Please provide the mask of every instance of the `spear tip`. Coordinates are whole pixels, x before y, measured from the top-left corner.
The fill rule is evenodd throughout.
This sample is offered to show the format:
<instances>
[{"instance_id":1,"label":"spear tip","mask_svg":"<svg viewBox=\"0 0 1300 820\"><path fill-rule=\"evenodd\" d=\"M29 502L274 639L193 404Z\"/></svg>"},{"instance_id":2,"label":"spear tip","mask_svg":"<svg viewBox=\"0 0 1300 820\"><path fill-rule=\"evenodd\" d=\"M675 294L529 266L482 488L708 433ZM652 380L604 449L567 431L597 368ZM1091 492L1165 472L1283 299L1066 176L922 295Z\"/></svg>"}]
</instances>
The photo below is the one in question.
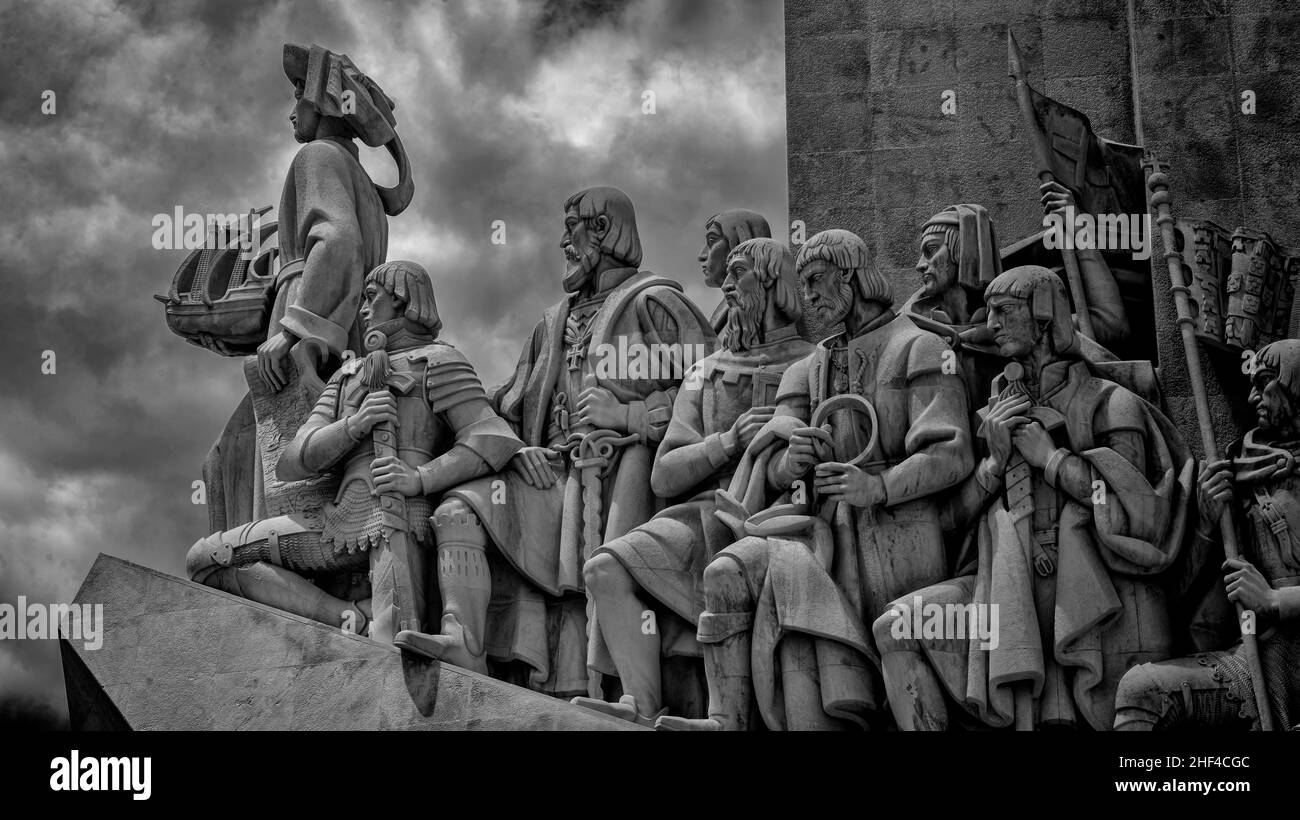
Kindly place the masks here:
<instances>
[{"instance_id":1,"label":"spear tip","mask_svg":"<svg viewBox=\"0 0 1300 820\"><path fill-rule=\"evenodd\" d=\"M1026 73L1023 68L1023 63L1019 49L1012 29L1008 27L1007 34L1007 38L1009 65L1009 75L1018 81L1023 81L1026 77Z\"/></svg>"}]
</instances>

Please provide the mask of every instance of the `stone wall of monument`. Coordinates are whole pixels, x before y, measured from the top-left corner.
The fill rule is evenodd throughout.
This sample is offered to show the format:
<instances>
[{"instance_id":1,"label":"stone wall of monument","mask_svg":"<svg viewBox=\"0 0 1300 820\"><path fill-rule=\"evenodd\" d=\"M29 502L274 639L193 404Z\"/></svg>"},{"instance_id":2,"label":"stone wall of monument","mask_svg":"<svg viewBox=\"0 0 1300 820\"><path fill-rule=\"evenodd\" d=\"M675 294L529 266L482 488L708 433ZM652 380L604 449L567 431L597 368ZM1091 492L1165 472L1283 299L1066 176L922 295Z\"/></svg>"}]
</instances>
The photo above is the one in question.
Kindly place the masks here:
<instances>
[{"instance_id":1,"label":"stone wall of monument","mask_svg":"<svg viewBox=\"0 0 1300 820\"><path fill-rule=\"evenodd\" d=\"M900 294L916 289L917 230L926 218L949 203L978 202L989 208L1004 246L1042 227L1035 168L1008 74L1006 30L1013 28L1034 88L1087 114L1100 137L1135 142L1127 0L785 0L790 219L804 219L808 235L829 227L846 227L867 239ZM1283 0L1134 0L1138 87L1145 142L1170 169L1175 216L1210 218L1231 229L1241 224L1267 231L1283 244L1300 244L1300 191L1293 172L1300 166L1300 11ZM1153 255L1161 373L1171 413L1180 422L1192 424L1185 363L1162 261ZM1243 406L1216 401L1221 440L1242 419ZM1209 393L1223 395L1216 375L1231 379L1236 365L1211 354ZM1242 91L1255 92L1256 113L1242 114ZM956 113L943 113L945 92L955 94Z\"/></svg>"}]
</instances>

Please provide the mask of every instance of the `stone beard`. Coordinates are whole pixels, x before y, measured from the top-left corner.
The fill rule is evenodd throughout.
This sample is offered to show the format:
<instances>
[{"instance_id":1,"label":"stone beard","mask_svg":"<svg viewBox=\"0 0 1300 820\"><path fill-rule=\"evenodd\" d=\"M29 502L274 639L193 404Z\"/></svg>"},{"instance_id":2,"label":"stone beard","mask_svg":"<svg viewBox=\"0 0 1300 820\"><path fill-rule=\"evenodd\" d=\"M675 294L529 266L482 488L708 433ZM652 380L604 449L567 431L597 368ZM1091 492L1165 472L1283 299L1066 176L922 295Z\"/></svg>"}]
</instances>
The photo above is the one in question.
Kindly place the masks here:
<instances>
[{"instance_id":1,"label":"stone beard","mask_svg":"<svg viewBox=\"0 0 1300 820\"><path fill-rule=\"evenodd\" d=\"M761 285L750 285L743 282L738 284L735 296L727 299L727 323L719 335L719 341L722 346L735 352L742 352L761 344L763 336L763 320L767 305L767 296L761 289Z\"/></svg>"}]
</instances>

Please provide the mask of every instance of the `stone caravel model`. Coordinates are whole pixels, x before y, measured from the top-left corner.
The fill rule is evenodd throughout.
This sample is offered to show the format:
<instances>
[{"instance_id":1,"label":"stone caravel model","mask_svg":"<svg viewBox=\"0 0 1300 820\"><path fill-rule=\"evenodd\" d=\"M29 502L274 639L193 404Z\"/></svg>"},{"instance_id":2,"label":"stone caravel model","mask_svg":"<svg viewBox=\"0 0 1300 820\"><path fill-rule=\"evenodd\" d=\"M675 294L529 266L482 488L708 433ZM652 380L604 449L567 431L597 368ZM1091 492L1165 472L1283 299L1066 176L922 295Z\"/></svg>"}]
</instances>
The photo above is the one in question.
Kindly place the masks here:
<instances>
[{"instance_id":1,"label":"stone caravel model","mask_svg":"<svg viewBox=\"0 0 1300 820\"><path fill-rule=\"evenodd\" d=\"M294 90L294 106L289 118L295 140L302 144L286 174L276 217L279 266L267 295L271 306L256 357L245 371L252 394L241 403L205 462L204 477L215 501L208 512L212 529L226 529L272 514L298 511L302 503L275 483L265 430L272 416L288 433L304 420L325 380L341 362L346 350L358 355L363 348L358 313L364 277L387 257L388 217L403 213L413 197L410 163L395 129L394 101L347 57L317 46L284 45L282 67ZM358 139L372 147L385 146L398 165L399 181L392 189L375 184L359 161ZM261 426L263 441L255 444L253 430Z\"/></svg>"},{"instance_id":2,"label":"stone caravel model","mask_svg":"<svg viewBox=\"0 0 1300 820\"><path fill-rule=\"evenodd\" d=\"M791 251L776 240L761 238L743 241L728 254L722 287L727 317L720 334L721 348L688 371L674 403L672 419L655 456L650 486L659 497L691 499L666 509L632 531L601 546L584 567L584 578L595 603L601 634L625 693L617 704L584 697L573 702L648 725L666 706L661 687L661 655L701 656L695 633L703 603L703 570L711 557L736 539L732 528L715 514L717 490L727 488L746 446L773 416L781 377L790 365L808 355L814 347L799 336L796 321L801 312ZM653 602L653 628L646 629L647 601Z\"/></svg>"}]
</instances>

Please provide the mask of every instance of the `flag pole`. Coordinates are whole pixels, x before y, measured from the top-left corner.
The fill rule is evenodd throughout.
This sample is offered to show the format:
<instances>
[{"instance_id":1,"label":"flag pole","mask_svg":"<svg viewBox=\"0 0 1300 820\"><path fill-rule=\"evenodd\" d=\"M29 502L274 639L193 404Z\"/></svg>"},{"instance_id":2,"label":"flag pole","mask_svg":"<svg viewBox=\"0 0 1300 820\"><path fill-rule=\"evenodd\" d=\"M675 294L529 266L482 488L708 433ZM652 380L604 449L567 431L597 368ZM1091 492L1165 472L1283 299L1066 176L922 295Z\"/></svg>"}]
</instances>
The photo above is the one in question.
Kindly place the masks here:
<instances>
[{"instance_id":1,"label":"flag pole","mask_svg":"<svg viewBox=\"0 0 1300 820\"><path fill-rule=\"evenodd\" d=\"M1180 330L1189 370L1189 376L1203 450L1208 464L1218 460L1220 456L1212 424L1198 342L1195 335L1195 325L1188 297L1189 289L1183 275L1182 255L1176 250L1174 219L1171 212L1168 178L1152 155L1148 151L1146 165L1152 169L1147 184L1150 191L1149 206L1156 214L1155 220L1160 228ZM1254 626L1256 621L1254 613L1237 602L1236 608L1244 653L1262 731L1273 731L1273 722ZM1240 557L1231 509L1226 507L1218 522L1226 559L1236 559Z\"/></svg>"},{"instance_id":2,"label":"flag pole","mask_svg":"<svg viewBox=\"0 0 1300 820\"><path fill-rule=\"evenodd\" d=\"M1045 136L1038 126L1027 81L1027 76L1012 30L1008 28L1007 36L1009 59L1009 75L1014 78L1018 105L1023 119L1030 132L1030 139L1038 169L1039 182L1045 184L1055 181ZM1072 240L1067 240L1065 233L1072 233L1074 225L1069 225L1061 238L1061 252L1080 330L1091 339L1096 339L1088 307L1087 299L1077 257L1072 246Z\"/></svg>"}]
</instances>

